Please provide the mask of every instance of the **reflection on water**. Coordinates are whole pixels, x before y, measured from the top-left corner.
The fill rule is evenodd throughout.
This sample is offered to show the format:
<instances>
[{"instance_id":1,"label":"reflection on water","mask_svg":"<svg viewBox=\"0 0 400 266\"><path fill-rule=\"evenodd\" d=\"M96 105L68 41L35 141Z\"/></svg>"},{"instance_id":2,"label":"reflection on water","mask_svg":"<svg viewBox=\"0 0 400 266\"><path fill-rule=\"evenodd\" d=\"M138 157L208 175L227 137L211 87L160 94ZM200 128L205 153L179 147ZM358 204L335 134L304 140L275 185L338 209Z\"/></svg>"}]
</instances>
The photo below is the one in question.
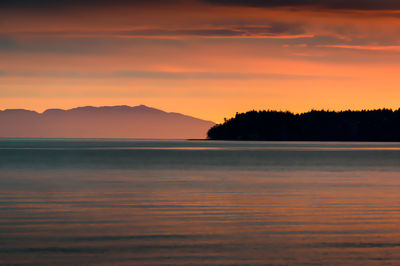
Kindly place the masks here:
<instances>
[{"instance_id":1,"label":"reflection on water","mask_svg":"<svg viewBox=\"0 0 400 266\"><path fill-rule=\"evenodd\" d=\"M400 265L400 143L248 142L100 140L0 140L0 264L56 264L181 265L261 265L270 264L373 265L377 264Z\"/></svg>"}]
</instances>

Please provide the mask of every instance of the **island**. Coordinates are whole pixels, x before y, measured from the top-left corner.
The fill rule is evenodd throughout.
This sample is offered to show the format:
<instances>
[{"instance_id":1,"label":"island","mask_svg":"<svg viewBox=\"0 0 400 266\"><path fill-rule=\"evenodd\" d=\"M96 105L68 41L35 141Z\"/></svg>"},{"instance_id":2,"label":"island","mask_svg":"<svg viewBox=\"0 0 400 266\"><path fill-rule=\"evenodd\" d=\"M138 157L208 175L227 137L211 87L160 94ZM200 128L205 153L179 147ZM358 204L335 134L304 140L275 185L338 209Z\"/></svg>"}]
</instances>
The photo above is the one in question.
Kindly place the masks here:
<instances>
[{"instance_id":1,"label":"island","mask_svg":"<svg viewBox=\"0 0 400 266\"><path fill-rule=\"evenodd\" d=\"M396 142L400 141L400 109L396 110L386 109L377 109L379 110L345 111L339 111L313 110L309 112L298 114L286 111L275 111L271 110L257 111L253 110L245 113L236 113L235 117L229 119L225 119L224 123L215 125L209 129L207 135L209 140L252 140L275 141L379 141Z\"/></svg>"},{"instance_id":2,"label":"island","mask_svg":"<svg viewBox=\"0 0 400 266\"><path fill-rule=\"evenodd\" d=\"M65 110L61 109L48 109L41 113L34 111L22 109L7 109L0 112L0 138L128 138L151 139L173 139L204 138L208 129L216 123L182 114L173 112L168 112L144 105L132 106L121 105L119 106L99 106L101 107L87 106L79 107Z\"/></svg>"}]
</instances>

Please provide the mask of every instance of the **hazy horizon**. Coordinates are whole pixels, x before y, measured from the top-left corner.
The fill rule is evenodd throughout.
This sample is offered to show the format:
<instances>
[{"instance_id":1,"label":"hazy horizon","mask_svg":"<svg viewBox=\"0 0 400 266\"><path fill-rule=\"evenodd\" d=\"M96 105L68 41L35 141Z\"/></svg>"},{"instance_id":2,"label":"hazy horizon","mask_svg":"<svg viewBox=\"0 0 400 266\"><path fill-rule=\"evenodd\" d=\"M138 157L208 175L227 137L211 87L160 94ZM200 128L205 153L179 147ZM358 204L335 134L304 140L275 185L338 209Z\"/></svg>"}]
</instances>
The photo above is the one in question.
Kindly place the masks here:
<instances>
[{"instance_id":1,"label":"hazy horizon","mask_svg":"<svg viewBox=\"0 0 400 266\"><path fill-rule=\"evenodd\" d=\"M84 108L101 108L124 107L141 107L141 106L162 111L166 113L176 113L202 120L215 123L216 124L223 123L225 119L233 118L237 112L234 113L230 116L225 116L222 120L218 121L214 121L205 119L201 116L197 117L182 113L177 110L165 110L161 108L145 105L147 104L130 105L126 104L106 105L91 105L90 104L78 106L76 105L69 108L62 108L54 106L47 108L31 109L21 106L14 108L8 108L0 109L0 112L7 111L15 111L17 110L30 111L34 112L38 114L43 114L47 111L58 110L66 111ZM316 109L311 108L301 112L297 112L287 109L289 108L273 109L267 107L269 106L262 107L259 109L252 109L244 110L243 113L251 111L268 111L287 112L292 113L297 115L307 113L313 111L341 112L350 111L365 111L386 110L390 110L395 111L400 109L400 105L397 107L390 108L388 107L366 108L353 109L349 108L345 109L330 109L326 108Z\"/></svg>"}]
</instances>

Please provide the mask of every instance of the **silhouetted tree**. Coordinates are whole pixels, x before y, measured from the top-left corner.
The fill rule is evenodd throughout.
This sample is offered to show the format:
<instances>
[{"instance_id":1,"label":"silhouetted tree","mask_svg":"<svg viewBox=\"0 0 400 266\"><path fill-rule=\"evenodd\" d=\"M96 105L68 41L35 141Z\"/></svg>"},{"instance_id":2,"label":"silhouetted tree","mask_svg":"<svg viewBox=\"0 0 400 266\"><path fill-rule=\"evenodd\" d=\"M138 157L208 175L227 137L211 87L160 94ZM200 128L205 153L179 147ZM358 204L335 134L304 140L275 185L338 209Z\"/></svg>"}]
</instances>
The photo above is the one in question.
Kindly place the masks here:
<instances>
[{"instance_id":1,"label":"silhouetted tree","mask_svg":"<svg viewBox=\"0 0 400 266\"><path fill-rule=\"evenodd\" d=\"M309 112L300 114L294 114L289 112L273 111L250 111L246 113L236 113L235 117L230 119L226 119L224 123L216 125L208 130L208 138L216 140L260 140L283 141L393 141L400 141L400 109L395 111L388 109L378 109L380 110L344 111L336 112L323 110L319 111L313 110Z\"/></svg>"}]
</instances>

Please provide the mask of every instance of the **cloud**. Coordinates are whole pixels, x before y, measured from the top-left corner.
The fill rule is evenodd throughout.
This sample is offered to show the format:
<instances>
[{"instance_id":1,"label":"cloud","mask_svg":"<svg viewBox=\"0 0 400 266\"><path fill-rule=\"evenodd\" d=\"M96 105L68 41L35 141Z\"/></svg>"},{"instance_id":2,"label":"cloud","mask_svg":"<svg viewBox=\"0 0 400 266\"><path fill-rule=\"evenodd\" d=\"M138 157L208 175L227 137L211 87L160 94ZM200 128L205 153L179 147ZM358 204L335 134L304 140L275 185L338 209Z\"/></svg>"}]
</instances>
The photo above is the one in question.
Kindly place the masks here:
<instances>
[{"instance_id":1,"label":"cloud","mask_svg":"<svg viewBox=\"0 0 400 266\"><path fill-rule=\"evenodd\" d=\"M330 78L323 76L301 75L282 74L274 73L254 73L232 72L181 72L159 71L131 70L123 70L107 72L89 72L67 71L45 71L23 70L12 70L8 71L0 71L0 76L7 77L34 78L40 77L41 78L71 78L75 79L84 78L100 78L111 79L115 78L122 79L120 78L131 79L169 79L186 80L195 79L224 80L224 79L231 80L269 79L278 80L303 79L313 79Z\"/></svg>"},{"instance_id":2,"label":"cloud","mask_svg":"<svg viewBox=\"0 0 400 266\"><path fill-rule=\"evenodd\" d=\"M400 10L400 1L396 0L200 0L196 1L192 0L115 0L112 1L108 0L38 0L2 0L0 3L0 8L21 10L28 9L51 10L57 10L83 8L96 8L122 6L129 7L139 7L143 6L152 8L156 8L168 6L185 5L195 5L200 2L217 5L239 6L262 7L285 7L326 9L349 10Z\"/></svg>"},{"instance_id":3,"label":"cloud","mask_svg":"<svg viewBox=\"0 0 400 266\"><path fill-rule=\"evenodd\" d=\"M0 51L6 51L15 49L16 45L16 44L13 39L7 36L0 36Z\"/></svg>"},{"instance_id":4,"label":"cloud","mask_svg":"<svg viewBox=\"0 0 400 266\"><path fill-rule=\"evenodd\" d=\"M106 0L44 0L0 0L0 8L8 9L25 10L34 10L36 9L41 10L70 9L92 7L92 8L101 7L130 6L134 7L143 6L153 7L175 4L177 4L181 1L177 0L145 0L147 1L139 0L114 0L112 1Z\"/></svg>"},{"instance_id":5,"label":"cloud","mask_svg":"<svg viewBox=\"0 0 400 266\"><path fill-rule=\"evenodd\" d=\"M87 37L71 35L74 37L72 38L65 38L70 35L65 35L61 32L53 32L43 36L44 32L28 33L20 33L10 36L11 34L7 34L0 35L0 53L7 53L5 54L18 53L45 54L64 54L89 55L108 54L118 52L123 47L131 46L142 47L149 47L160 46L169 48L174 47L182 47L182 41L178 40L165 38L165 39L160 38L156 39L136 38L129 39L119 38L109 38L112 36L99 36L99 34L91 36L85 35ZM75 34L70 32L67 34Z\"/></svg>"},{"instance_id":6,"label":"cloud","mask_svg":"<svg viewBox=\"0 0 400 266\"><path fill-rule=\"evenodd\" d=\"M60 38L51 38L47 37L41 38L22 38L11 36L3 35L5 36L0 36L0 52L20 52L39 53L43 52L48 53L78 54L94 54L100 52L100 47L95 40L89 40L85 38L77 39L70 41ZM79 41L79 45L75 44Z\"/></svg>"},{"instance_id":7,"label":"cloud","mask_svg":"<svg viewBox=\"0 0 400 266\"><path fill-rule=\"evenodd\" d=\"M350 10L400 10L400 1L396 0L202 0L205 2L218 5L241 6L247 6L264 8L273 7L289 7L302 8L325 9Z\"/></svg>"},{"instance_id":8,"label":"cloud","mask_svg":"<svg viewBox=\"0 0 400 266\"><path fill-rule=\"evenodd\" d=\"M8 41L5 37L72 37L77 38L81 37L86 38L92 37L103 38L175 38L184 37L215 38L295 38L314 37L310 34L307 34L300 24L277 22L272 22L268 25L248 26L231 26L227 25L221 26L215 26L192 28L150 28L127 29L121 30L117 29L105 30L80 30L40 31L15 31L17 32L8 31L3 33L4 37L0 40L0 47L11 44L10 39ZM4 43L2 46L2 39Z\"/></svg>"},{"instance_id":9,"label":"cloud","mask_svg":"<svg viewBox=\"0 0 400 266\"><path fill-rule=\"evenodd\" d=\"M359 50L372 51L383 51L400 52L400 46L380 46L374 45L376 46L366 45L318 45L315 47L330 48L349 49Z\"/></svg>"},{"instance_id":10,"label":"cloud","mask_svg":"<svg viewBox=\"0 0 400 266\"><path fill-rule=\"evenodd\" d=\"M224 27L220 26L204 28L178 28L174 29L168 28L155 28L123 30L113 29L115 30L94 30L56 31L42 31L9 32L2 33L6 36L34 36L45 37L50 36L73 37L125 37L172 37L187 36L210 37L266 37L280 34L299 35L303 35L305 32L298 24L278 23L274 22L266 26L230 26L225 25ZM10 40L3 39L5 44L10 43ZM0 39L0 47L2 44L2 39Z\"/></svg>"}]
</instances>

